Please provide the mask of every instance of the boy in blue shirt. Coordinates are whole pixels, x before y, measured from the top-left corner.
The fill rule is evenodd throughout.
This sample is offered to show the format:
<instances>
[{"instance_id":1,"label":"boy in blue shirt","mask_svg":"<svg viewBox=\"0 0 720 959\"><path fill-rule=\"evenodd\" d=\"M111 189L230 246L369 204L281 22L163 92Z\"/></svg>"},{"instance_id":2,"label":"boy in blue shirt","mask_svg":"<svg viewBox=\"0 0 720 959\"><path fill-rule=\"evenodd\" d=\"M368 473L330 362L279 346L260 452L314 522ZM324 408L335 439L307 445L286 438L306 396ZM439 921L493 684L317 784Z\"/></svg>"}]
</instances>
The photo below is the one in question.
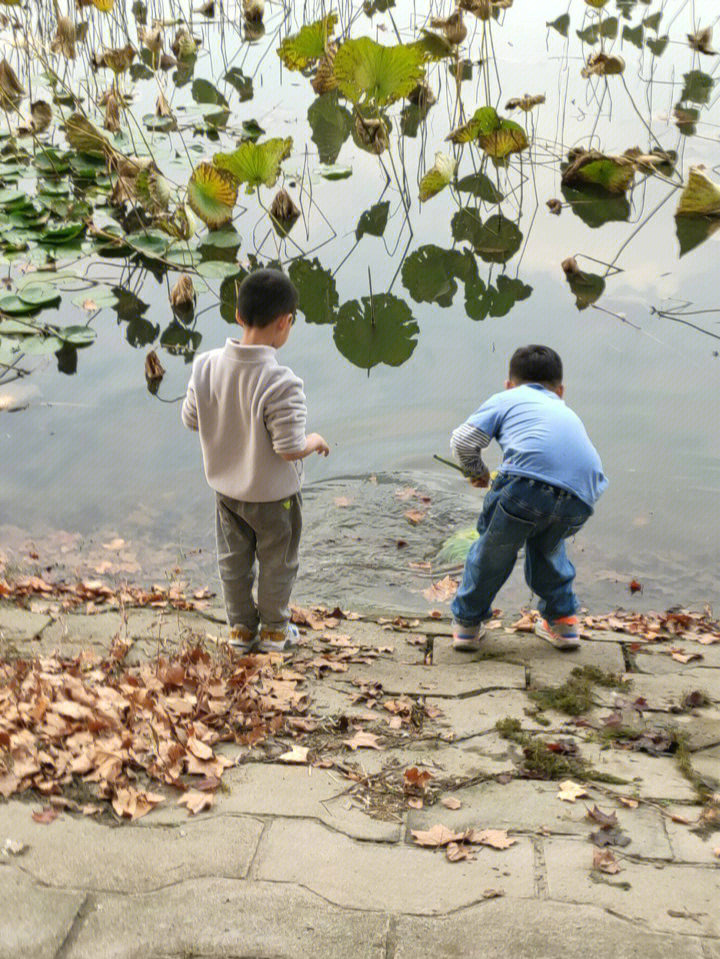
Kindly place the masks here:
<instances>
[{"instance_id":1,"label":"boy in blue shirt","mask_svg":"<svg viewBox=\"0 0 720 959\"><path fill-rule=\"evenodd\" d=\"M525 547L525 575L528 585L539 596L540 619L534 631L557 648L567 650L579 647L577 611L580 607L572 588L576 570L566 555L564 540L576 534L593 512L594 505L607 485L600 459L579 417L563 403L563 365L557 352L545 346L531 345L517 349L511 359L504 392L494 394L452 434L451 449L475 487L489 487L489 473L482 459L482 451L495 438L503 450L503 463L486 497L477 526L479 537L470 548L461 583L451 606L454 617L454 648L475 651L486 632L482 624L490 618L493 600L513 569L520 547Z\"/></svg>"}]
</instances>

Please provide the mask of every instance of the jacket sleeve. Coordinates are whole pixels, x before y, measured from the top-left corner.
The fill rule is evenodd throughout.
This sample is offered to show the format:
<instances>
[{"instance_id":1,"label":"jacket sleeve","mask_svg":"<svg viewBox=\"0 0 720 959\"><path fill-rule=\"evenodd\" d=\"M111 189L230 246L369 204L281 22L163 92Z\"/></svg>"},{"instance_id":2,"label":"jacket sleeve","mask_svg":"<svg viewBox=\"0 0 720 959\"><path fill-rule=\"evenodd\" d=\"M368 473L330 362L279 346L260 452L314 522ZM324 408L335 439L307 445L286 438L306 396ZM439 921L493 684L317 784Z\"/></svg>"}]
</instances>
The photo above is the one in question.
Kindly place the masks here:
<instances>
[{"instance_id":1,"label":"jacket sleeve","mask_svg":"<svg viewBox=\"0 0 720 959\"><path fill-rule=\"evenodd\" d=\"M482 451L489 445L491 437L467 421L454 431L451 437L451 449L455 457L468 475L482 477L487 476L488 470L482 459Z\"/></svg>"},{"instance_id":2,"label":"jacket sleeve","mask_svg":"<svg viewBox=\"0 0 720 959\"><path fill-rule=\"evenodd\" d=\"M197 432L199 428L198 422L197 405L194 384L194 367L191 375L186 394L181 409L181 419L184 426L189 429Z\"/></svg>"},{"instance_id":3,"label":"jacket sleeve","mask_svg":"<svg viewBox=\"0 0 720 959\"><path fill-rule=\"evenodd\" d=\"M306 442L306 426L307 410L302 381L288 370L284 369L283 374L269 390L264 407L264 421L271 438L274 451L279 454L297 452L304 449Z\"/></svg>"}]
</instances>

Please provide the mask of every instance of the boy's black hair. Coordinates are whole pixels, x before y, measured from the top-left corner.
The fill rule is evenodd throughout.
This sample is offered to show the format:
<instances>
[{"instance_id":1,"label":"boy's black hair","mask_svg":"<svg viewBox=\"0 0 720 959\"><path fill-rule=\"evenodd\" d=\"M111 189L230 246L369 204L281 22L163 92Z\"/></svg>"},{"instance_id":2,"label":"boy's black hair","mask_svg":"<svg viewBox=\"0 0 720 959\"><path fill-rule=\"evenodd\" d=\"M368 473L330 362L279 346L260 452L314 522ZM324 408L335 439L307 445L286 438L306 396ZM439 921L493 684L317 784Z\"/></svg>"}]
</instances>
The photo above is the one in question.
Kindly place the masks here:
<instances>
[{"instance_id":1,"label":"boy's black hair","mask_svg":"<svg viewBox=\"0 0 720 959\"><path fill-rule=\"evenodd\" d=\"M509 378L518 383L538 383L559 386L563 379L563 370L561 358L556 352L547 346L533 344L516 349L510 361L509 370Z\"/></svg>"},{"instance_id":2,"label":"boy's black hair","mask_svg":"<svg viewBox=\"0 0 720 959\"><path fill-rule=\"evenodd\" d=\"M282 315L295 313L298 303L298 294L295 287L287 276L280 269L257 269L245 277L237 287L237 312L246 326L264 328Z\"/></svg>"}]
</instances>

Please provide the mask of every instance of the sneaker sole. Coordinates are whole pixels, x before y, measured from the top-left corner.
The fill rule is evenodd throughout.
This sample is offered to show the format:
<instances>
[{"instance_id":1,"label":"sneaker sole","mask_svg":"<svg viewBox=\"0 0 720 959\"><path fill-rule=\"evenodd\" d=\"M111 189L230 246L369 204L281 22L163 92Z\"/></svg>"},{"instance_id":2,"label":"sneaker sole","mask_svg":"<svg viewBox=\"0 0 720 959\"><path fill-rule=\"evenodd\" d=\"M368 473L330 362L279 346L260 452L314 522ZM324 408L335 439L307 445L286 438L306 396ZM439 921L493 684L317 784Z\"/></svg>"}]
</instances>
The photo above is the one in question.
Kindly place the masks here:
<instances>
[{"instance_id":1,"label":"sneaker sole","mask_svg":"<svg viewBox=\"0 0 720 959\"><path fill-rule=\"evenodd\" d=\"M545 630L541 625L535 626L535 634L550 644L555 648L564 651L569 651L578 649L580 644L579 638L566 638L557 637Z\"/></svg>"},{"instance_id":2,"label":"sneaker sole","mask_svg":"<svg viewBox=\"0 0 720 959\"><path fill-rule=\"evenodd\" d=\"M481 648L482 642L486 635L486 631L483 629L475 638L453 638L453 648L458 651L471 652L477 651Z\"/></svg>"}]
</instances>

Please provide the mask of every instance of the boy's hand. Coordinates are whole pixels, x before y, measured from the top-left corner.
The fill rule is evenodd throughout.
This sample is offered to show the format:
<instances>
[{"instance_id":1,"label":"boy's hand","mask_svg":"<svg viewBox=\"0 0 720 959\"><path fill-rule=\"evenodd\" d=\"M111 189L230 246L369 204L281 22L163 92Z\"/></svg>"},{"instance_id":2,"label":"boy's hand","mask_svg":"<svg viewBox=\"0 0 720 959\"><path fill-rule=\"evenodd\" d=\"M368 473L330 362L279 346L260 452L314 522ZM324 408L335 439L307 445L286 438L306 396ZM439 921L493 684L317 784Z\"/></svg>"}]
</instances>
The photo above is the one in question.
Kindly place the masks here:
<instances>
[{"instance_id":1,"label":"boy's hand","mask_svg":"<svg viewBox=\"0 0 720 959\"><path fill-rule=\"evenodd\" d=\"M470 484L476 488L486 488L490 486L491 476L489 470L485 469L485 471L480 475L473 476L469 478Z\"/></svg>"},{"instance_id":2,"label":"boy's hand","mask_svg":"<svg viewBox=\"0 0 720 959\"><path fill-rule=\"evenodd\" d=\"M308 434L307 443L311 450L326 457L328 456L330 451L327 443L321 435L316 433Z\"/></svg>"}]
</instances>

